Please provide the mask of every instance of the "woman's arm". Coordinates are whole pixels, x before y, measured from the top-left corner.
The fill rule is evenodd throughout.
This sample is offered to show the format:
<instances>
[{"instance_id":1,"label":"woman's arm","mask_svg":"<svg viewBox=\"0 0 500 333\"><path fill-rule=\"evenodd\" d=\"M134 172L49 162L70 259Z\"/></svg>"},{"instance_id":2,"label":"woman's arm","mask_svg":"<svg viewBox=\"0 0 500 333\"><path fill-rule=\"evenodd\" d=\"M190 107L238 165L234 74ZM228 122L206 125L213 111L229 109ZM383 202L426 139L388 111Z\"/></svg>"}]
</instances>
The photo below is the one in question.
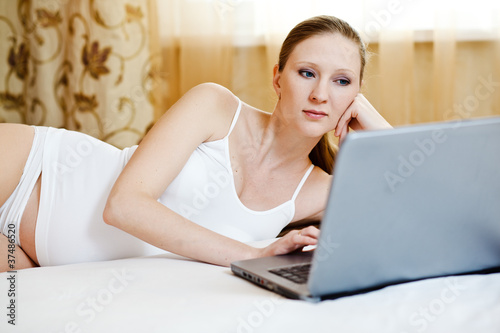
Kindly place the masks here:
<instances>
[{"instance_id":1,"label":"woman's arm","mask_svg":"<svg viewBox=\"0 0 500 333\"><path fill-rule=\"evenodd\" d=\"M392 127L369 102L363 94L359 93L347 109L339 120L334 134L339 137L341 143L349 131L349 127L355 130L368 130L392 128Z\"/></svg>"},{"instance_id":2,"label":"woman's arm","mask_svg":"<svg viewBox=\"0 0 500 333\"><path fill-rule=\"evenodd\" d=\"M145 137L118 178L110 194L103 215L105 222L121 229L155 246L180 255L220 265L229 265L232 261L274 254L286 253L305 245L315 243L315 238L299 235L285 237L276 242L270 250L257 249L218 234L194 223L161 204L157 200L171 182L175 178L197 146L203 142L219 139L226 135L238 103L235 97L224 88L213 84L204 84L194 88L187 93L163 116L157 122Z\"/></svg>"}]
</instances>

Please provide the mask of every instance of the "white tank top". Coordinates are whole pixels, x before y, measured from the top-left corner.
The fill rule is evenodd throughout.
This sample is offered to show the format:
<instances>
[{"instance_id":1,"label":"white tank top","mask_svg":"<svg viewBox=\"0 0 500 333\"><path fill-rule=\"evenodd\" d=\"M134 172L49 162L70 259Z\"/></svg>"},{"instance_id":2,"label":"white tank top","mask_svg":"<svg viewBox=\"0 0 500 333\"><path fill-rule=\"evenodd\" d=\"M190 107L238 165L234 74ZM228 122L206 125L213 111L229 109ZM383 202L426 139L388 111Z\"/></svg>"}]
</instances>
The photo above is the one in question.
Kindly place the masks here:
<instances>
[{"instance_id":1,"label":"white tank top","mask_svg":"<svg viewBox=\"0 0 500 333\"><path fill-rule=\"evenodd\" d=\"M219 140L203 143L194 151L181 171L168 187L159 199L160 202L177 213L202 226L226 236L244 242L255 241L274 238L293 219L295 212L295 199L315 165L311 165L301 180L291 198L287 201L271 209L263 211L257 211L247 208L240 200L236 192L229 151L229 137L239 117L242 105L240 101L229 130L225 137ZM134 146L128 153L130 157L135 150Z\"/></svg>"}]
</instances>

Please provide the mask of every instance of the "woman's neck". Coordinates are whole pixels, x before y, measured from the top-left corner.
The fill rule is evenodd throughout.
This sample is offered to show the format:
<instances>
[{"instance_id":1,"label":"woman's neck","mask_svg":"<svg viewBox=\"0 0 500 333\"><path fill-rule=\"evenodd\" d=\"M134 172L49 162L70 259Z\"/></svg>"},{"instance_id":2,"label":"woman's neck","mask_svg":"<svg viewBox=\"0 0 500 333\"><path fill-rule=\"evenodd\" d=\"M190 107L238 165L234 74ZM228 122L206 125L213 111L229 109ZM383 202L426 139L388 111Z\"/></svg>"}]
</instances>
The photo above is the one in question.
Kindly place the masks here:
<instances>
[{"instance_id":1,"label":"woman's neck","mask_svg":"<svg viewBox=\"0 0 500 333\"><path fill-rule=\"evenodd\" d=\"M283 167L303 169L310 165L309 154L321 138L314 138L301 136L293 127L286 125L283 119L281 119L278 112L270 115L266 124L264 127L257 156L260 164L265 165L271 169L282 169Z\"/></svg>"}]
</instances>

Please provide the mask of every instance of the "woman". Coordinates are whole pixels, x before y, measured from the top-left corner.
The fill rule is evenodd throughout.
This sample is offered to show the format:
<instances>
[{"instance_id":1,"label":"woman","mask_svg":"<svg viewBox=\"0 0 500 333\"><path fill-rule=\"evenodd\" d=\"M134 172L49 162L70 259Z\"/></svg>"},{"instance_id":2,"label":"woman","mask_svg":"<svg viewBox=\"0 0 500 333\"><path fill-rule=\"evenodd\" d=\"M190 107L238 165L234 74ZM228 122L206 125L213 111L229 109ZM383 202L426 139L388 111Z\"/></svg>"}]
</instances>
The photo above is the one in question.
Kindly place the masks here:
<instances>
[{"instance_id":1,"label":"woman","mask_svg":"<svg viewBox=\"0 0 500 333\"><path fill-rule=\"evenodd\" d=\"M345 22L334 17L320 16L301 22L288 35L282 47L278 63L274 68L273 85L278 97L274 112L270 114L243 103L227 89L214 84L202 84L190 90L158 121L138 146L120 150L83 134L59 129L0 123L0 183L1 271L85 261L107 260L160 253L165 250L214 264L227 265L236 260L287 253L316 242L319 232L314 226L291 232L264 248L254 248L243 242L275 237L286 224L304 219L321 219L331 180L333 152L324 136L331 131L342 141L349 129L379 129L391 127L359 92L365 63L365 48L358 34ZM8 257L14 251L15 259Z\"/></svg>"}]
</instances>

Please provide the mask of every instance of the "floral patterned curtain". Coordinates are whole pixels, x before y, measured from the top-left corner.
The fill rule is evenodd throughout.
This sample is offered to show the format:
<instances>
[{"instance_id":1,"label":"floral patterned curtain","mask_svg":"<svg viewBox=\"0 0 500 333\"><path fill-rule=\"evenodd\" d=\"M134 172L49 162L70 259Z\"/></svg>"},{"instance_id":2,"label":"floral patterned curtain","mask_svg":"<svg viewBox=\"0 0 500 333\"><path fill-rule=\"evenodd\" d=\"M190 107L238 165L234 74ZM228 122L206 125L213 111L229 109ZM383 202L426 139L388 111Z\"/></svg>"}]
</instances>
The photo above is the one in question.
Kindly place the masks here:
<instances>
[{"instance_id":1,"label":"floral patterned curtain","mask_svg":"<svg viewBox=\"0 0 500 333\"><path fill-rule=\"evenodd\" d=\"M58 127L81 131L120 147L132 145L138 142L163 110L161 91L164 85L161 70L161 61L157 33L156 0L0 0L0 122L11 122Z\"/></svg>"}]
</instances>

